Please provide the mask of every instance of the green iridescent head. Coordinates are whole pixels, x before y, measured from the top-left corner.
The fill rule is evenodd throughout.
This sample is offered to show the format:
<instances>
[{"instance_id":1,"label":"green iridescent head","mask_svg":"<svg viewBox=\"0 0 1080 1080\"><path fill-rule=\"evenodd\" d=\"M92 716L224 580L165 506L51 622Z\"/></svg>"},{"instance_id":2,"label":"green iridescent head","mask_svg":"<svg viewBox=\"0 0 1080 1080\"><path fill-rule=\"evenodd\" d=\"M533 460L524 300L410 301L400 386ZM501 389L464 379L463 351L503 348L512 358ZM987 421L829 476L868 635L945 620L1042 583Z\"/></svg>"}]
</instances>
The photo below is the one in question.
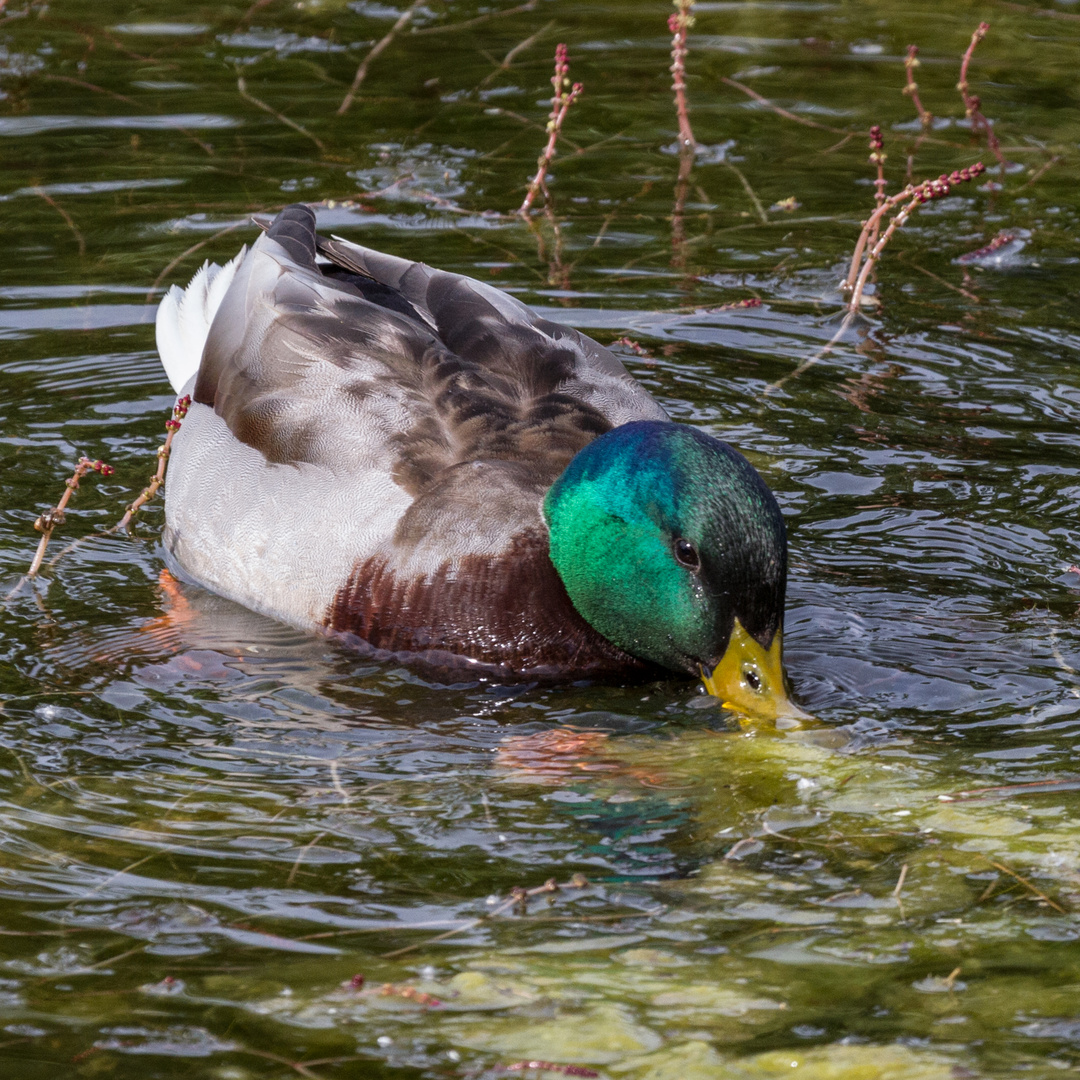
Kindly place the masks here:
<instances>
[{"instance_id":1,"label":"green iridescent head","mask_svg":"<svg viewBox=\"0 0 1080 1080\"><path fill-rule=\"evenodd\" d=\"M706 687L739 711L768 718L795 711L787 702L780 658L786 576L786 533L777 500L747 460L730 446L692 427L644 420L612 429L579 452L548 492L543 506L550 533L550 556L577 611L602 635L629 653L675 671L704 675Z\"/></svg>"}]
</instances>

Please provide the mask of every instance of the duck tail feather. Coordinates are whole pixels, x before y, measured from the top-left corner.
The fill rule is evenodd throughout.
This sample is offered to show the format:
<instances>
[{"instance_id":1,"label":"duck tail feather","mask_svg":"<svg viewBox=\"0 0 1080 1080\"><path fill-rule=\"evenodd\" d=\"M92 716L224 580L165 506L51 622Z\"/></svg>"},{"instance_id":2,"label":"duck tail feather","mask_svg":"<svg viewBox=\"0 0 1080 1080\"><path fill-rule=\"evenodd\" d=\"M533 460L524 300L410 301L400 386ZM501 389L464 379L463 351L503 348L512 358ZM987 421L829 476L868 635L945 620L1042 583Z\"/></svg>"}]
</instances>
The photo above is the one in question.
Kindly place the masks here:
<instances>
[{"instance_id":1,"label":"duck tail feather","mask_svg":"<svg viewBox=\"0 0 1080 1080\"><path fill-rule=\"evenodd\" d=\"M300 266L313 271L316 269L315 257L317 240L315 229L316 217L314 212L307 204L298 203L287 206L280 212L266 231L265 235L282 246L293 260Z\"/></svg>"},{"instance_id":2,"label":"duck tail feather","mask_svg":"<svg viewBox=\"0 0 1080 1080\"><path fill-rule=\"evenodd\" d=\"M246 245L225 267L206 262L196 273L185 290L174 285L166 293L159 305L156 320L156 343L165 373L178 395L198 372L204 347L215 315L247 251Z\"/></svg>"}]
</instances>

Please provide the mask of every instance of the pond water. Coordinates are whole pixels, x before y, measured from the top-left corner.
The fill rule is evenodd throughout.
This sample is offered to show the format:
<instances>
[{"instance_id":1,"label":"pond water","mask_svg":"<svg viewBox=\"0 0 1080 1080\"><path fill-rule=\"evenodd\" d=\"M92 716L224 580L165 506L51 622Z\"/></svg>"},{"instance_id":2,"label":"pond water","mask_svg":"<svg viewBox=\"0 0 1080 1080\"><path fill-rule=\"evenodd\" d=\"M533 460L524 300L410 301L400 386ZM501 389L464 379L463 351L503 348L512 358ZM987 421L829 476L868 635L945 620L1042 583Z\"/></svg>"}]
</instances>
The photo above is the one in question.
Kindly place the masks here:
<instances>
[{"instance_id":1,"label":"pond water","mask_svg":"<svg viewBox=\"0 0 1080 1080\"><path fill-rule=\"evenodd\" d=\"M354 2L261 0L237 5L9 1L0 16L0 214L7 253L0 267L0 595L13 592L36 550L35 516L57 500L80 454L107 459L116 473L84 481L37 581L4 600L0 625L0 1053L5 1078L491 1077L535 1073L655 1080L792 1076L837 1080L1049 1076L1080 1065L1080 662L1080 265L1077 253L1080 11L1073 3L700 2L689 43L688 90L699 155L681 186L663 0ZM173 400L156 358L151 317L161 291L255 236L247 215L300 199L316 203L323 230L490 281L613 347L675 418L730 439L762 470L786 512L792 556L786 639L791 682L819 724L786 731L742 727L691 683L547 687L440 686L402 667L375 664L174 581L162 570L160 499L140 514L134 535L101 535L147 482ZM984 159L989 173L920 209L886 247L862 317L823 355L844 314L838 285L875 194L865 131L884 128L888 190ZM564 40L584 92L567 117L546 212L514 216L544 142L554 45ZM991 22L968 75L1001 142L1004 170L967 119L956 87L961 57L980 19ZM903 88L910 43L920 45L919 94L936 120L924 131ZM369 65L351 109L337 113L359 64L408 10L409 19ZM992 254L963 259L1002 235L1013 237Z\"/></svg>"}]
</instances>

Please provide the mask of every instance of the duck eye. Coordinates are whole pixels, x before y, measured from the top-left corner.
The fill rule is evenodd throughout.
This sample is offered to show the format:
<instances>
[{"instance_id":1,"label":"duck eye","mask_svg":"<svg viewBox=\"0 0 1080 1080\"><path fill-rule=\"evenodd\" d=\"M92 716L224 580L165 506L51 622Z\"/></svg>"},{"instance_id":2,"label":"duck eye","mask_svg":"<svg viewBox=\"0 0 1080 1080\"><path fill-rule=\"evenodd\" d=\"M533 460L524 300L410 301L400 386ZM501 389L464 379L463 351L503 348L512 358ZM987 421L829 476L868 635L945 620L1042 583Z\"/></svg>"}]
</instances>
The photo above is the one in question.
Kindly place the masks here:
<instances>
[{"instance_id":1,"label":"duck eye","mask_svg":"<svg viewBox=\"0 0 1080 1080\"><path fill-rule=\"evenodd\" d=\"M700 565L700 557L694 544L685 538L677 538L674 542L673 548L676 560L685 567L695 571Z\"/></svg>"},{"instance_id":2,"label":"duck eye","mask_svg":"<svg viewBox=\"0 0 1080 1080\"><path fill-rule=\"evenodd\" d=\"M743 679L747 686L754 692L760 692L762 685L762 679L756 670L748 667L743 669Z\"/></svg>"}]
</instances>

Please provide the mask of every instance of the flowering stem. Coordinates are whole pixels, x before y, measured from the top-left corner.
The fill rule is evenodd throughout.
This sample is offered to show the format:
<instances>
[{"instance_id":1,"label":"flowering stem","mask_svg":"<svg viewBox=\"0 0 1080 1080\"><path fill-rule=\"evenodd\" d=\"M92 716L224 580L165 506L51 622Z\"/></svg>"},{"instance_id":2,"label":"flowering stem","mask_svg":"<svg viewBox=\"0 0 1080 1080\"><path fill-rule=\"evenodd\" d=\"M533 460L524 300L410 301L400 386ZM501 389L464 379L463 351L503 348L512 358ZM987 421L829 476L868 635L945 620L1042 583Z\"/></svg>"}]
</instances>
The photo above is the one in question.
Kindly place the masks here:
<instances>
[{"instance_id":1,"label":"flowering stem","mask_svg":"<svg viewBox=\"0 0 1080 1080\"><path fill-rule=\"evenodd\" d=\"M548 168L555 155L557 141L568 110L583 90L583 84L577 82L571 87L568 75L569 68L566 44L558 44L555 56L555 72L551 80L554 90L547 128L548 142L538 161L537 171L529 186L526 196L518 212L523 215L527 215L537 195L544 185Z\"/></svg>"},{"instance_id":2,"label":"flowering stem","mask_svg":"<svg viewBox=\"0 0 1080 1080\"><path fill-rule=\"evenodd\" d=\"M886 200L885 189L887 183L884 173L884 164L886 157L883 147L883 138L880 126L874 124L870 130L870 146L871 152L869 162L877 166L877 177L875 181L875 202L878 210ZM871 230L868 243L873 246L877 239L880 222L880 217Z\"/></svg>"},{"instance_id":3,"label":"flowering stem","mask_svg":"<svg viewBox=\"0 0 1080 1080\"><path fill-rule=\"evenodd\" d=\"M981 101L979 97L971 93L967 77L969 65L977 45L985 36L989 29L989 23L981 22L972 35L971 40L963 56L957 88L961 95L965 106L965 113L970 122L973 132L980 131L985 134L988 146L998 162L1003 180L1005 175L1006 162L1000 148L1000 143L990 122L981 111Z\"/></svg>"},{"instance_id":4,"label":"flowering stem","mask_svg":"<svg viewBox=\"0 0 1080 1080\"><path fill-rule=\"evenodd\" d=\"M133 518L145 503L153 499L164 480L167 463L171 450L171 444L191 404L191 397L186 395L177 401L170 419L165 422L167 436L164 444L157 451L158 464L156 472L151 478L149 485L141 493L127 508L123 517L115 527L115 531L128 528Z\"/></svg>"},{"instance_id":5,"label":"flowering stem","mask_svg":"<svg viewBox=\"0 0 1080 1080\"><path fill-rule=\"evenodd\" d=\"M99 459L95 460L81 457L73 474L66 482L66 490L56 506L48 510L38 517L33 527L43 534L26 577L36 577L42 563L45 552L54 530L64 523L66 506L79 486L81 478L87 473L93 471L107 477L113 474L113 468Z\"/></svg>"},{"instance_id":6,"label":"flowering stem","mask_svg":"<svg viewBox=\"0 0 1080 1080\"><path fill-rule=\"evenodd\" d=\"M922 104L918 92L918 85L913 76L913 70L921 65L917 58L918 50L917 45L909 45L905 62L906 85L903 90L904 94L910 97L917 111L920 122L924 129L929 128L934 117Z\"/></svg>"},{"instance_id":7,"label":"flowering stem","mask_svg":"<svg viewBox=\"0 0 1080 1080\"><path fill-rule=\"evenodd\" d=\"M904 190L881 201L875 211L864 223L851 260L848 274L841 287L845 293L854 288L867 244L871 243L870 238L872 233L876 236L880 228L881 220L887 213L913 194L915 188L909 184Z\"/></svg>"},{"instance_id":8,"label":"flowering stem","mask_svg":"<svg viewBox=\"0 0 1080 1080\"><path fill-rule=\"evenodd\" d=\"M671 48L672 64L670 69L679 127L679 139L680 151L692 150L697 144L689 121L685 79L685 61L687 54L687 31L695 22L692 12L694 0L673 0L677 11L669 17L668 26L673 36Z\"/></svg>"},{"instance_id":9,"label":"flowering stem","mask_svg":"<svg viewBox=\"0 0 1080 1080\"><path fill-rule=\"evenodd\" d=\"M910 185L897 195L885 200L872 217L879 224L887 212L902 201L907 200L900 210L891 220L878 240L870 248L852 287L848 303L848 315L858 312L862 294L869 277L886 245L898 229L904 225L912 212L919 206L929 201L947 196L955 185L975 178L985 172L985 167L981 161L964 169L948 174L943 174L935 180L927 181L914 187ZM868 227L864 226L864 235L870 234ZM862 235L859 240L866 243Z\"/></svg>"}]
</instances>

